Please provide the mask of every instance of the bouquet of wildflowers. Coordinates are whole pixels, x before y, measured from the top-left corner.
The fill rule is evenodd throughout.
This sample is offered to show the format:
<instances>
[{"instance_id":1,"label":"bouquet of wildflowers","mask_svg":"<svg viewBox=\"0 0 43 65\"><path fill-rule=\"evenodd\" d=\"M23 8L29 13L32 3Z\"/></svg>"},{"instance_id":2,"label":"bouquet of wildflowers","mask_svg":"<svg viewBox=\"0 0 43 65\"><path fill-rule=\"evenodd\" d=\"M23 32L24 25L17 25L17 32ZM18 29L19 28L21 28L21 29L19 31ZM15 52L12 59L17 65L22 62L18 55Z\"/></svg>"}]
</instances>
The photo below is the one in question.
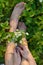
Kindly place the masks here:
<instances>
[{"instance_id":1,"label":"bouquet of wildflowers","mask_svg":"<svg viewBox=\"0 0 43 65\"><path fill-rule=\"evenodd\" d=\"M30 34L22 30L18 30L18 29L14 32L10 32L10 35L8 35L8 42L10 42L21 43L22 42L21 39L29 35Z\"/></svg>"}]
</instances>

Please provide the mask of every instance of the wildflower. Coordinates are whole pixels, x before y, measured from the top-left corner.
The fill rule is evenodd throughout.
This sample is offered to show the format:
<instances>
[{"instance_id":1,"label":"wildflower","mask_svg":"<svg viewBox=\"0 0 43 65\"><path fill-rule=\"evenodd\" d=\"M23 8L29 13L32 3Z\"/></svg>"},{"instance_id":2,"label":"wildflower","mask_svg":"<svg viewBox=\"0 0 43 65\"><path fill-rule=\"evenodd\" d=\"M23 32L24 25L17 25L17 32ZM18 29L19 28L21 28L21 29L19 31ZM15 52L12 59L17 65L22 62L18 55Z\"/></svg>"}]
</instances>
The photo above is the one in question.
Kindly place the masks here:
<instances>
[{"instance_id":1,"label":"wildflower","mask_svg":"<svg viewBox=\"0 0 43 65\"><path fill-rule=\"evenodd\" d=\"M20 40L20 43L22 43L22 40Z\"/></svg>"},{"instance_id":2,"label":"wildflower","mask_svg":"<svg viewBox=\"0 0 43 65\"><path fill-rule=\"evenodd\" d=\"M41 3L43 0L39 0Z\"/></svg>"},{"instance_id":3,"label":"wildflower","mask_svg":"<svg viewBox=\"0 0 43 65\"><path fill-rule=\"evenodd\" d=\"M26 33L26 35L29 35L29 33Z\"/></svg>"}]
</instances>

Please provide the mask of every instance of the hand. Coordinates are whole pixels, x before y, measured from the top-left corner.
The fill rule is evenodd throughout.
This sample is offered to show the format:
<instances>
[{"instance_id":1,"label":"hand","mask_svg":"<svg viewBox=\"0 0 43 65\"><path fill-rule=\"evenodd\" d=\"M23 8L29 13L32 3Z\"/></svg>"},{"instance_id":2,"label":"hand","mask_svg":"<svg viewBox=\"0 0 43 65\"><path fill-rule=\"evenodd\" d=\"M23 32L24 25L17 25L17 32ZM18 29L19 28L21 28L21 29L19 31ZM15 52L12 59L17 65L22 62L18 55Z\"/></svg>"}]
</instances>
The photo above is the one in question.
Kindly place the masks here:
<instances>
[{"instance_id":1,"label":"hand","mask_svg":"<svg viewBox=\"0 0 43 65\"><path fill-rule=\"evenodd\" d=\"M8 44L7 47L5 55L5 65L20 65L21 61L21 59L20 55L18 51L16 53L16 48L15 50L16 47L14 43L12 42Z\"/></svg>"},{"instance_id":2,"label":"hand","mask_svg":"<svg viewBox=\"0 0 43 65\"><path fill-rule=\"evenodd\" d=\"M26 47L22 45L19 45L17 48L21 55L24 59L28 60L28 55L29 53Z\"/></svg>"},{"instance_id":3,"label":"hand","mask_svg":"<svg viewBox=\"0 0 43 65\"><path fill-rule=\"evenodd\" d=\"M22 63L21 61L22 64L20 65L37 65L30 51L31 50L27 50L29 49L25 46L20 45L18 49L22 56ZM29 61L26 61L27 60Z\"/></svg>"},{"instance_id":4,"label":"hand","mask_svg":"<svg viewBox=\"0 0 43 65\"><path fill-rule=\"evenodd\" d=\"M14 49L14 65L20 65L21 63L21 58L20 54L18 50Z\"/></svg>"}]
</instances>

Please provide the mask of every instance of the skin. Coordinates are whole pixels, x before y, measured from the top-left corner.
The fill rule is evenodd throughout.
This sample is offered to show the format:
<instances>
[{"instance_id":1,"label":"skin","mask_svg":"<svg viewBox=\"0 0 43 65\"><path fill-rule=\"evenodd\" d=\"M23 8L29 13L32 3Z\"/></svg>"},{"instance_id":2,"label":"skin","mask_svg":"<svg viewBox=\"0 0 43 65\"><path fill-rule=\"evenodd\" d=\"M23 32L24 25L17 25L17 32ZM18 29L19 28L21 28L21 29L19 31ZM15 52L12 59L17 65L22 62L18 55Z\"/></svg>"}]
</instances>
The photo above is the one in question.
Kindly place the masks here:
<instances>
[{"instance_id":1,"label":"skin","mask_svg":"<svg viewBox=\"0 0 43 65\"><path fill-rule=\"evenodd\" d=\"M30 51L27 46L23 45L24 43L21 45L19 45L17 49L18 49L17 53L15 50L15 46L14 43L12 43L8 45L7 48L7 49L5 57L5 65L24 65L22 64L29 65L36 65L36 63ZM21 60L20 53L22 57L22 63ZM19 52L18 53L18 51L19 51ZM19 61L18 62L18 60L19 60Z\"/></svg>"},{"instance_id":2,"label":"skin","mask_svg":"<svg viewBox=\"0 0 43 65\"><path fill-rule=\"evenodd\" d=\"M18 51L16 52L15 46L16 47L14 43L12 42L8 44L5 55L5 65L20 65L21 61L21 59L20 55ZM18 62L18 60L19 60L19 61Z\"/></svg>"},{"instance_id":3,"label":"skin","mask_svg":"<svg viewBox=\"0 0 43 65\"><path fill-rule=\"evenodd\" d=\"M13 42L9 43L8 43L6 50L5 57L5 65L14 65L13 58L14 48L15 46ZM13 43L13 44L12 45L12 43Z\"/></svg>"},{"instance_id":4,"label":"skin","mask_svg":"<svg viewBox=\"0 0 43 65\"><path fill-rule=\"evenodd\" d=\"M24 65L36 65L36 63L35 60L33 58L32 54L30 52L28 48L27 41L25 38L22 38L22 45L21 45L18 47L18 51L16 52L16 50L15 47L17 46L13 42L9 42L7 46L6 53L5 53L5 65L23 65L24 64ZM18 24L18 20L20 19L18 18L21 15L21 13L24 10L24 2L22 2L16 5L14 9L10 19L10 29L9 32L14 32L16 29ZM22 62L21 61L20 53L22 57ZM24 49L22 50L21 47ZM20 6L20 5L23 5L23 6ZM16 13L15 13L16 10ZM25 49L27 49L25 50ZM25 53L27 53L25 54ZM23 8L22 7L23 7ZM19 9L20 9L20 10ZM20 12L19 11L20 11ZM19 13L19 14L18 13ZM16 14L17 14L17 15ZM20 29L19 29L20 30ZM28 51L28 52L27 52ZM19 60L19 61L18 61Z\"/></svg>"},{"instance_id":5,"label":"skin","mask_svg":"<svg viewBox=\"0 0 43 65\"><path fill-rule=\"evenodd\" d=\"M24 23L25 22L18 22L18 28L19 30L23 30L26 31L26 27Z\"/></svg>"},{"instance_id":6,"label":"skin","mask_svg":"<svg viewBox=\"0 0 43 65\"><path fill-rule=\"evenodd\" d=\"M6 49L5 58L5 65L20 65L21 61L21 58L19 52L14 51L16 46L14 43L15 42L9 42ZM9 32L14 32L16 30L19 18L18 18L21 14L24 9L24 4L26 3L22 2L18 4L17 4L14 9L10 19L10 28ZM18 62L18 60L19 60L19 61Z\"/></svg>"},{"instance_id":7,"label":"skin","mask_svg":"<svg viewBox=\"0 0 43 65\"><path fill-rule=\"evenodd\" d=\"M19 17L24 9L25 8L25 4L26 3L22 2L18 4L14 7L14 9L10 18L10 32L12 32L16 31L16 30L18 23Z\"/></svg>"},{"instance_id":8,"label":"skin","mask_svg":"<svg viewBox=\"0 0 43 65\"><path fill-rule=\"evenodd\" d=\"M20 53L22 56L22 60L21 65L24 65L22 64L27 65L37 65L34 58L33 57L29 49L28 50L28 46L24 44L24 43L23 41L22 45L19 46L18 49ZM24 40L25 40L25 39L24 38ZM27 43L26 42L26 44L27 44Z\"/></svg>"}]
</instances>

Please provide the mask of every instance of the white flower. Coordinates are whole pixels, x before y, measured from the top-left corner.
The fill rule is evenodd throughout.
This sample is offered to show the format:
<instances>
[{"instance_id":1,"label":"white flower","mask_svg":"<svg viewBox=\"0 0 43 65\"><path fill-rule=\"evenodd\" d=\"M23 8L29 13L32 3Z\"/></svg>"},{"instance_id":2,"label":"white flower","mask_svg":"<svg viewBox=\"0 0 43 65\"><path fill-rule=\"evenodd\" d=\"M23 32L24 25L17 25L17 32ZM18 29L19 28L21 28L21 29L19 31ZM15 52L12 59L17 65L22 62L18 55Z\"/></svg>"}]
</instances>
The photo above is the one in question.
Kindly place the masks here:
<instances>
[{"instance_id":1,"label":"white flower","mask_svg":"<svg viewBox=\"0 0 43 65\"><path fill-rule=\"evenodd\" d=\"M19 31L17 28L16 31Z\"/></svg>"},{"instance_id":2,"label":"white flower","mask_svg":"<svg viewBox=\"0 0 43 65\"><path fill-rule=\"evenodd\" d=\"M14 32L16 37L17 33L17 32Z\"/></svg>"},{"instance_id":3,"label":"white flower","mask_svg":"<svg viewBox=\"0 0 43 65\"><path fill-rule=\"evenodd\" d=\"M20 37L22 34L19 34Z\"/></svg>"},{"instance_id":4,"label":"white flower","mask_svg":"<svg viewBox=\"0 0 43 65\"><path fill-rule=\"evenodd\" d=\"M21 32L17 32L17 34L21 34Z\"/></svg>"},{"instance_id":5,"label":"white flower","mask_svg":"<svg viewBox=\"0 0 43 65\"><path fill-rule=\"evenodd\" d=\"M20 37L18 36L20 35L16 35L16 38Z\"/></svg>"},{"instance_id":6,"label":"white flower","mask_svg":"<svg viewBox=\"0 0 43 65\"><path fill-rule=\"evenodd\" d=\"M29 33L26 33L26 35L29 35Z\"/></svg>"},{"instance_id":7,"label":"white flower","mask_svg":"<svg viewBox=\"0 0 43 65\"><path fill-rule=\"evenodd\" d=\"M20 43L22 43L22 40L20 40Z\"/></svg>"},{"instance_id":8,"label":"white flower","mask_svg":"<svg viewBox=\"0 0 43 65\"><path fill-rule=\"evenodd\" d=\"M39 0L41 3L43 0Z\"/></svg>"}]
</instances>

